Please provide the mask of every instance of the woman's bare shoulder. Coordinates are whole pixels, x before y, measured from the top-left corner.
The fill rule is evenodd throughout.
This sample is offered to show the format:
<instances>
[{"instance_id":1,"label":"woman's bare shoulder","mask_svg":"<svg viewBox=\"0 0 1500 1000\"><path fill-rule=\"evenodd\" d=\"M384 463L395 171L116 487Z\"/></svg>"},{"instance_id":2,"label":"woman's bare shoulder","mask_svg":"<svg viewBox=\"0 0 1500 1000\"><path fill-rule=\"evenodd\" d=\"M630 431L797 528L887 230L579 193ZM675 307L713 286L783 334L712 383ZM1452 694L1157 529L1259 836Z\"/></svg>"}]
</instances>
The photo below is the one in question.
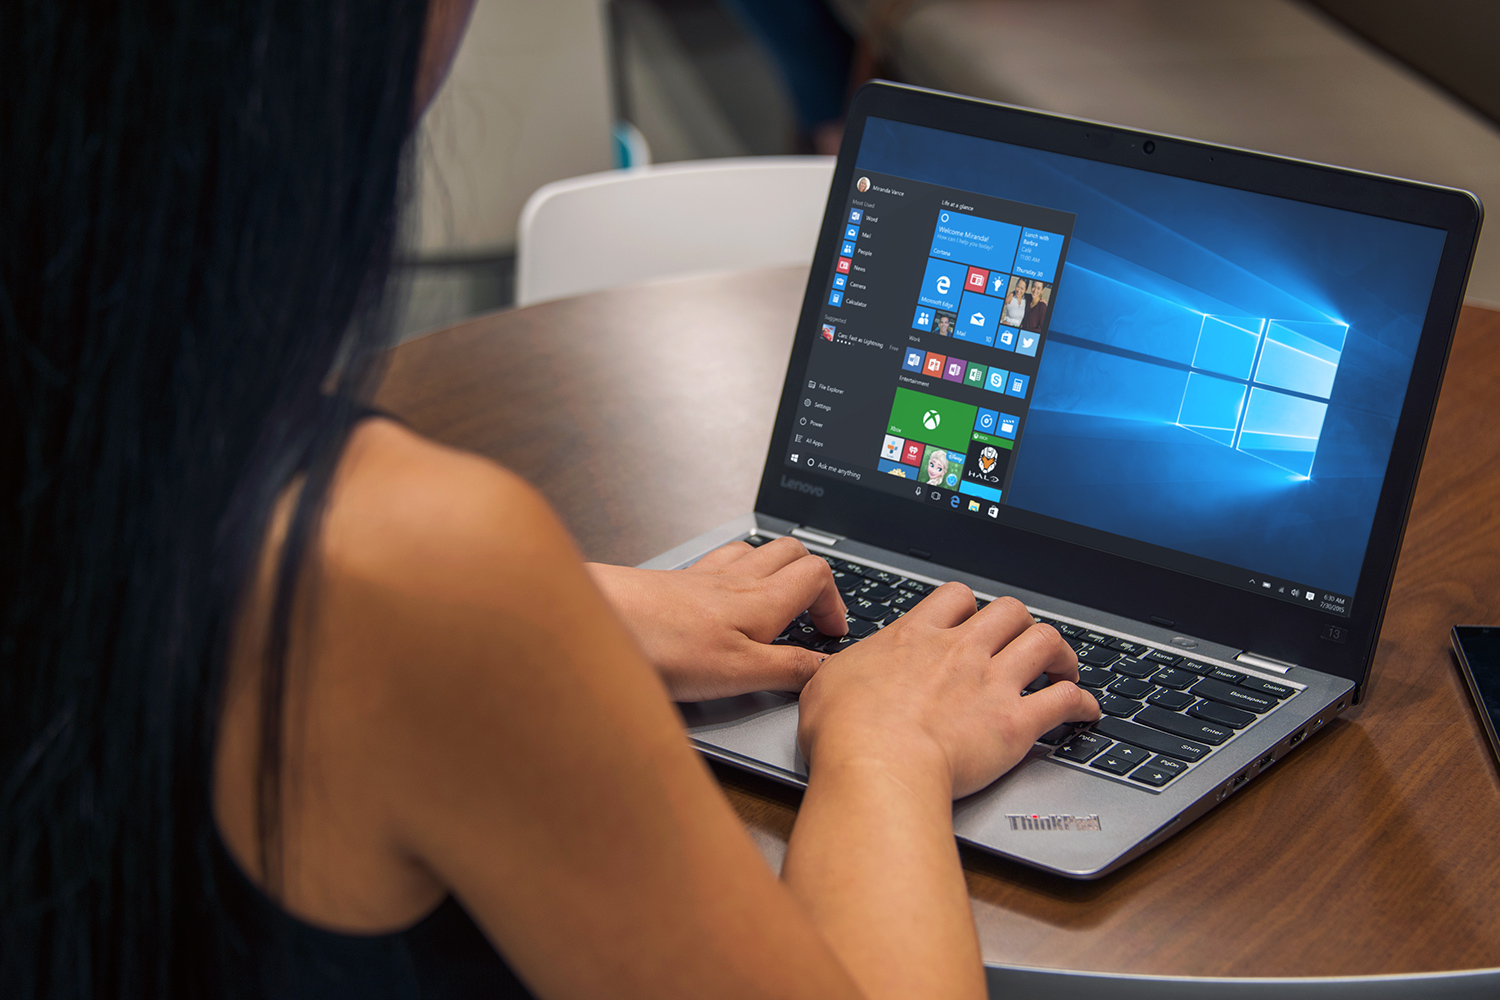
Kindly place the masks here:
<instances>
[{"instance_id":1,"label":"woman's bare shoulder","mask_svg":"<svg viewBox=\"0 0 1500 1000\"><path fill-rule=\"evenodd\" d=\"M581 560L573 541L542 496L519 476L484 457L440 445L389 419L364 420L352 434L330 496L323 526L320 556L331 574L413 596L445 601L460 597L465 603L495 598L516 607L534 587L520 584L524 577L551 577Z\"/></svg>"}]
</instances>

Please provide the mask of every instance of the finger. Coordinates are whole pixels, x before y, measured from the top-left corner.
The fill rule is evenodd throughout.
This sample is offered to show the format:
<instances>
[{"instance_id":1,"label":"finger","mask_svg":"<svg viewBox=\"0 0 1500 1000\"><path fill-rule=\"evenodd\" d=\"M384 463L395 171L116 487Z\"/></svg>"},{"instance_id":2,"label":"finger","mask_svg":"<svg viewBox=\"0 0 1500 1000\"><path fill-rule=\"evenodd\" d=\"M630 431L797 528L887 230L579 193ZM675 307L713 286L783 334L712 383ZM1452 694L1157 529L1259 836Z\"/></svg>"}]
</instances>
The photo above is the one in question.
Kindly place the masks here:
<instances>
[{"instance_id":1,"label":"finger","mask_svg":"<svg viewBox=\"0 0 1500 1000\"><path fill-rule=\"evenodd\" d=\"M847 633L846 607L836 585L829 564L819 556L808 554L771 574L766 583L774 603L775 617L782 627L804 609L809 611L814 625L826 635L841 636Z\"/></svg>"},{"instance_id":2,"label":"finger","mask_svg":"<svg viewBox=\"0 0 1500 1000\"><path fill-rule=\"evenodd\" d=\"M972 590L962 583L950 582L940 586L920 602L896 623L900 625L911 624L924 624L937 627L953 627L973 616L977 606Z\"/></svg>"},{"instance_id":3,"label":"finger","mask_svg":"<svg viewBox=\"0 0 1500 1000\"><path fill-rule=\"evenodd\" d=\"M1079 677L1077 656L1052 626L1033 623L996 653L991 662L994 668L1013 683L1024 686L1045 673L1052 682L1067 680L1076 683Z\"/></svg>"},{"instance_id":4,"label":"finger","mask_svg":"<svg viewBox=\"0 0 1500 1000\"><path fill-rule=\"evenodd\" d=\"M1032 734L1033 739L1063 723L1096 721L1102 714L1093 695L1071 682L1062 681L1020 698L1019 719Z\"/></svg>"},{"instance_id":5,"label":"finger","mask_svg":"<svg viewBox=\"0 0 1500 1000\"><path fill-rule=\"evenodd\" d=\"M752 550L741 559L737 568L754 576L763 577L770 576L784 567L808 555L808 549L798 540L788 536L783 536Z\"/></svg>"},{"instance_id":6,"label":"finger","mask_svg":"<svg viewBox=\"0 0 1500 1000\"><path fill-rule=\"evenodd\" d=\"M720 569L737 561L755 549L744 541L736 541L708 553L687 569L691 570L712 571Z\"/></svg>"},{"instance_id":7,"label":"finger","mask_svg":"<svg viewBox=\"0 0 1500 1000\"><path fill-rule=\"evenodd\" d=\"M1013 597L1002 597L993 601L970 618L964 625L965 631L976 641L981 643L992 656L1019 637L1035 624L1035 620L1022 602Z\"/></svg>"},{"instance_id":8,"label":"finger","mask_svg":"<svg viewBox=\"0 0 1500 1000\"><path fill-rule=\"evenodd\" d=\"M828 656L799 646L756 644L749 654L751 666L744 676L748 686L741 693L753 691L801 691Z\"/></svg>"}]
</instances>

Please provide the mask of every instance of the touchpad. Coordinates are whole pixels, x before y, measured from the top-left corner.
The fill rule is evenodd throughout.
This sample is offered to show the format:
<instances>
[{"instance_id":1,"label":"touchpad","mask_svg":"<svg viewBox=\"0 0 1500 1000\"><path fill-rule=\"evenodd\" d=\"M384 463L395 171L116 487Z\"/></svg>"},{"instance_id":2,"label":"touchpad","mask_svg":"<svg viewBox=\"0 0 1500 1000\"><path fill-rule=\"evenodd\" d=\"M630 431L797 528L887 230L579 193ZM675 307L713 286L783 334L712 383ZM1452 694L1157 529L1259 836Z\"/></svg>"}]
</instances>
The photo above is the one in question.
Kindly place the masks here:
<instances>
[{"instance_id":1,"label":"touchpad","mask_svg":"<svg viewBox=\"0 0 1500 1000\"><path fill-rule=\"evenodd\" d=\"M691 735L699 741L805 779L808 771L796 745L798 715L796 699L789 695L770 693L757 694L679 706Z\"/></svg>"}]
</instances>

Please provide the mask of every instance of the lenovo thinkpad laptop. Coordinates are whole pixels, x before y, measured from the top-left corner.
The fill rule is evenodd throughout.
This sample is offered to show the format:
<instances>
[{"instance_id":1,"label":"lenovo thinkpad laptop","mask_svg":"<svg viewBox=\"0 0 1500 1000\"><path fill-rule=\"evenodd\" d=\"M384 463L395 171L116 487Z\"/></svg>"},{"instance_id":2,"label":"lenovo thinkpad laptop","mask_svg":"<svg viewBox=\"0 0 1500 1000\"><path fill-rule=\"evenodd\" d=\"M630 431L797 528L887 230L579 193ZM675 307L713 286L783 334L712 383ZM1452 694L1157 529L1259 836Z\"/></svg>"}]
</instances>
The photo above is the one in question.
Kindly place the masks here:
<instances>
[{"instance_id":1,"label":"lenovo thinkpad laptop","mask_svg":"<svg viewBox=\"0 0 1500 1000\"><path fill-rule=\"evenodd\" d=\"M755 510L648 563L681 567L727 541L793 535L829 559L850 612L851 636L831 639L800 617L779 640L833 652L893 622L939 582L961 579L985 599L1012 594L1067 637L1105 714L1098 723L1048 732L1014 771L954 807L957 836L973 846L1069 877L1097 878L1149 849L1267 770L1358 699L1369 674L1404 526L1482 215L1471 194L879 83L857 94L838 161ZM795 785L808 774L796 748L796 697L767 693L683 707L693 739L706 755Z\"/></svg>"}]
</instances>

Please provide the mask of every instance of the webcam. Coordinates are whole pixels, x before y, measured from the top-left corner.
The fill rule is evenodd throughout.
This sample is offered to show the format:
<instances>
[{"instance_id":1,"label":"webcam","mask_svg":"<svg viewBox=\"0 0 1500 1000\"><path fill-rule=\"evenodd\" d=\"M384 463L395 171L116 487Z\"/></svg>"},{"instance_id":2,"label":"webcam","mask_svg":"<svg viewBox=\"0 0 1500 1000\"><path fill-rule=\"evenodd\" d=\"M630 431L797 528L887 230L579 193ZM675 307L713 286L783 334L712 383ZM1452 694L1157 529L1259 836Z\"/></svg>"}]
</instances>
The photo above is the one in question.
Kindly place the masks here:
<instances>
[{"instance_id":1,"label":"webcam","mask_svg":"<svg viewBox=\"0 0 1500 1000\"><path fill-rule=\"evenodd\" d=\"M1148 140L1143 143L1142 148L1144 153L1149 154L1154 153L1156 146L1154 141Z\"/></svg>"}]
</instances>

